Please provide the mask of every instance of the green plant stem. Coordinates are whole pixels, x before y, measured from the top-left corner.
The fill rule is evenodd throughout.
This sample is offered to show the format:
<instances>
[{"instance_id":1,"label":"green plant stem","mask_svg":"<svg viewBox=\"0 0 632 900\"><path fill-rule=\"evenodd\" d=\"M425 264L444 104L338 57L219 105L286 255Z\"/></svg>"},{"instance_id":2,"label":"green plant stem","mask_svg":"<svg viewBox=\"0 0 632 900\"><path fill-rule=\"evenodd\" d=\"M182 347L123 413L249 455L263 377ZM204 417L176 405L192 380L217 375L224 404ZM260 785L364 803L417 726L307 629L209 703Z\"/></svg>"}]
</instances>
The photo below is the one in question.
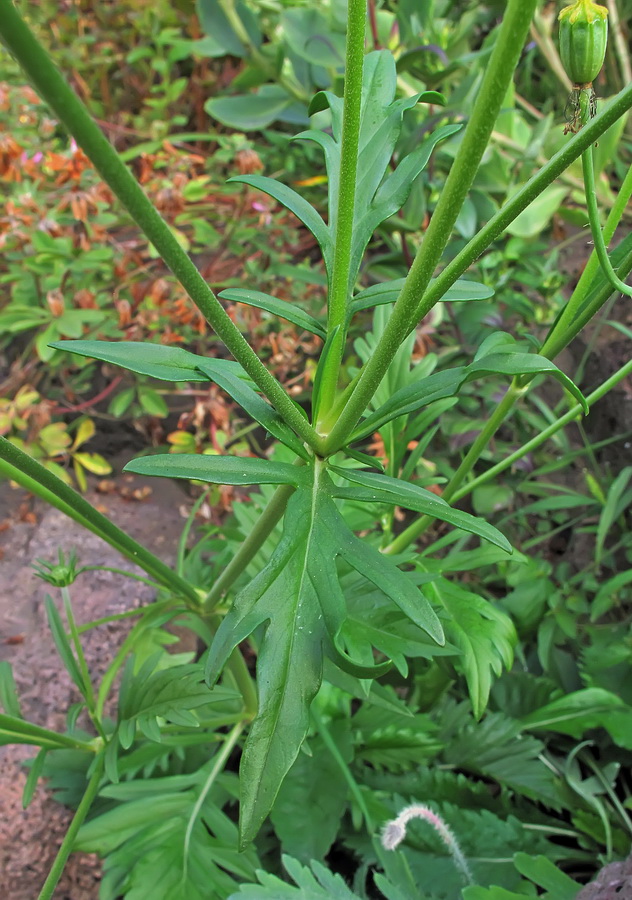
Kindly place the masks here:
<instances>
[{"instance_id":1,"label":"green plant stem","mask_svg":"<svg viewBox=\"0 0 632 900\"><path fill-rule=\"evenodd\" d=\"M222 748L217 756L210 772L197 799L188 821L184 839L183 866L183 882L187 880L188 856L192 832L208 793L223 770L233 749L236 745L245 726L245 722L239 721L227 735Z\"/></svg>"},{"instance_id":2,"label":"green plant stem","mask_svg":"<svg viewBox=\"0 0 632 900\"><path fill-rule=\"evenodd\" d=\"M199 609L199 597L194 587L181 578L165 564L99 512L84 498L43 466L14 445L4 437L0 437L0 474L15 481L101 538L176 594L183 597L191 608Z\"/></svg>"},{"instance_id":3,"label":"green plant stem","mask_svg":"<svg viewBox=\"0 0 632 900\"><path fill-rule=\"evenodd\" d=\"M493 480L516 462L537 449L560 430L583 414L581 405L577 404L572 407L562 416L521 447L454 493L451 499L456 502L476 488ZM605 381L589 395L585 398L590 408L625 378L632 374L632 359Z\"/></svg>"},{"instance_id":4,"label":"green plant stem","mask_svg":"<svg viewBox=\"0 0 632 900\"><path fill-rule=\"evenodd\" d=\"M244 571L282 517L288 502L294 490L293 485L281 485L276 490L249 534L241 545L240 549L210 590L203 601L203 609L206 614L211 613L223 595Z\"/></svg>"},{"instance_id":5,"label":"green plant stem","mask_svg":"<svg viewBox=\"0 0 632 900\"><path fill-rule=\"evenodd\" d=\"M525 392L527 388L518 387L515 379L475 440L442 494L443 499L450 501L479 458L481 454L502 424L513 407L517 399ZM424 515L414 521L384 549L383 553L396 554L403 551L431 525L434 520L431 516Z\"/></svg>"},{"instance_id":6,"label":"green plant stem","mask_svg":"<svg viewBox=\"0 0 632 900\"><path fill-rule=\"evenodd\" d=\"M429 225L390 318L388 324L349 401L325 443L326 453L333 453L341 447L381 382L403 339L419 316L417 310L447 243L485 151L520 55L536 5L536 0L509 0L507 8L488 66L461 143Z\"/></svg>"},{"instance_id":7,"label":"green plant stem","mask_svg":"<svg viewBox=\"0 0 632 900\"><path fill-rule=\"evenodd\" d=\"M94 768L86 789L68 830L65 835L52 867L39 895L37 900L51 900L58 882L71 852L80 828L84 821L97 795L104 770L104 754L102 753L95 761Z\"/></svg>"},{"instance_id":8,"label":"green plant stem","mask_svg":"<svg viewBox=\"0 0 632 900\"><path fill-rule=\"evenodd\" d=\"M349 0L348 15L341 149L340 185L336 218L335 244L332 276L329 288L328 317L328 334L339 328L335 343L326 359L321 385L320 416L326 418L334 401L346 337L346 328L351 287L349 283L351 262L357 173L361 109L365 34L367 14L367 0Z\"/></svg>"},{"instance_id":9,"label":"green plant stem","mask_svg":"<svg viewBox=\"0 0 632 900\"><path fill-rule=\"evenodd\" d=\"M601 228L597 200L594 168L593 149L591 144L582 155L582 164L587 208L591 230L596 252L602 272L613 288L628 296L632 297L632 288L623 282L614 270L610 261ZM582 108L585 109L587 100L583 99ZM584 125L586 122L586 113L583 113ZM586 92L582 91L582 95Z\"/></svg>"},{"instance_id":10,"label":"green plant stem","mask_svg":"<svg viewBox=\"0 0 632 900\"><path fill-rule=\"evenodd\" d=\"M600 261L595 247L567 304L548 334L540 352L544 356L552 360L586 324L581 310L600 268ZM603 231L603 239L606 244L612 239L632 196L632 164L627 172L605 224ZM625 259L618 269L623 272L629 272ZM612 292L608 291L603 302L609 298ZM599 307L591 313L591 318ZM580 320L581 326L577 327Z\"/></svg>"},{"instance_id":11,"label":"green plant stem","mask_svg":"<svg viewBox=\"0 0 632 900\"><path fill-rule=\"evenodd\" d=\"M342 755L331 734L325 724L319 712L314 705L311 710L311 714L321 737L323 742L338 765L361 812L364 818L367 831L372 835L375 831L375 827L359 785L355 779Z\"/></svg>"},{"instance_id":12,"label":"green plant stem","mask_svg":"<svg viewBox=\"0 0 632 900\"><path fill-rule=\"evenodd\" d=\"M20 16L12 2L3 2L0 20L0 38L15 57L37 90L92 162L99 173L142 231L156 248L166 264L200 310L216 333L285 420L308 445L314 447L318 445L317 435L280 384L267 369L234 324L188 255L180 246L169 226L160 215L81 102Z\"/></svg>"},{"instance_id":13,"label":"green plant stem","mask_svg":"<svg viewBox=\"0 0 632 900\"><path fill-rule=\"evenodd\" d=\"M437 277L425 293L416 311L414 320L408 327L411 331L419 319L427 314L469 267L524 209L619 118L632 107L632 84L627 86L584 128L511 198L505 205L456 256ZM359 419L389 366L402 338L400 314L395 325L395 310L388 326L371 359L364 367L354 389L336 424L325 442L322 453L331 454L342 447ZM425 240L420 250L424 250Z\"/></svg>"}]
</instances>

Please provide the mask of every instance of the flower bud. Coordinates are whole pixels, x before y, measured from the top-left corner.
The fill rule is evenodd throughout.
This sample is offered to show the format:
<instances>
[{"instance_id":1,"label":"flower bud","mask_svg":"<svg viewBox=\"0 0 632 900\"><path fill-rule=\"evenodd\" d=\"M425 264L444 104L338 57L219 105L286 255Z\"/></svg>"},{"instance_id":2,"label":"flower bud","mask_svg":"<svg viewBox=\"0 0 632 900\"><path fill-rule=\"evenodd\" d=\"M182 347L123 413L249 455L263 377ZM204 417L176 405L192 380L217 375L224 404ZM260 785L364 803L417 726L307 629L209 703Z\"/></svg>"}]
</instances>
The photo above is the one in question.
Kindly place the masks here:
<instances>
[{"instance_id":1,"label":"flower bud","mask_svg":"<svg viewBox=\"0 0 632 900\"><path fill-rule=\"evenodd\" d=\"M561 60L570 79L576 85L587 85L592 83L599 73L603 65L607 46L608 26L607 20L608 10L590 0L576 0L572 4L562 9L558 17L560 22L559 39Z\"/></svg>"}]
</instances>

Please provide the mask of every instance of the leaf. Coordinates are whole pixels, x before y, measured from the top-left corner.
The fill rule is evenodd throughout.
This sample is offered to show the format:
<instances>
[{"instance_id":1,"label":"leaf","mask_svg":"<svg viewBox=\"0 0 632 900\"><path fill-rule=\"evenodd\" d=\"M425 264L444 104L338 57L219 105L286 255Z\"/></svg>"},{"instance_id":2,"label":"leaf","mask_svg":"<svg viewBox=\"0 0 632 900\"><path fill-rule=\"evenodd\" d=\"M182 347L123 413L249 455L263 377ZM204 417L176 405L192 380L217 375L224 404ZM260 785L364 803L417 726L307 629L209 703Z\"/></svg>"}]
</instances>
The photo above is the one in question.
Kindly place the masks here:
<instances>
[{"instance_id":1,"label":"leaf","mask_svg":"<svg viewBox=\"0 0 632 900\"><path fill-rule=\"evenodd\" d=\"M266 567L236 598L232 607L221 623L210 649L207 665L207 679L213 685L234 648L260 626L265 624L265 634L257 660L258 711L244 748L240 770L241 797L240 808L240 842L243 847L253 840L260 826L271 809L283 780L294 763L309 726L309 708L322 680L322 655L326 634L322 612L307 570L311 555L318 542L318 485L312 493L300 491L292 497L287 508L283 536Z\"/></svg>"},{"instance_id":2,"label":"leaf","mask_svg":"<svg viewBox=\"0 0 632 900\"><path fill-rule=\"evenodd\" d=\"M226 455L220 456L201 454L168 454L134 459L124 467L124 471L142 475L177 478L202 481L207 483L243 485L248 484L289 484L298 485L306 483L308 476L305 469L284 463L280 463L248 457L239 457Z\"/></svg>"},{"instance_id":3,"label":"leaf","mask_svg":"<svg viewBox=\"0 0 632 900\"><path fill-rule=\"evenodd\" d=\"M439 582L433 582L430 587L436 594L437 599L443 604L450 617L445 626L446 634L450 641L458 647L462 654L457 664L464 672L475 717L480 718L485 710L490 694L492 673L500 676L503 666L509 670L513 661L513 649L517 641L517 636L511 619L503 612L479 596L444 579Z\"/></svg>"},{"instance_id":4,"label":"leaf","mask_svg":"<svg viewBox=\"0 0 632 900\"><path fill-rule=\"evenodd\" d=\"M181 348L145 342L117 341L59 341L49 344L54 348L71 352L118 365L137 373L151 376L158 379L176 382L208 382L209 378L198 369L198 365L201 361L213 366L214 370L228 372L238 377L248 379L247 375L238 363L227 360L207 360Z\"/></svg>"},{"instance_id":5,"label":"leaf","mask_svg":"<svg viewBox=\"0 0 632 900\"><path fill-rule=\"evenodd\" d=\"M414 180L424 168L436 143L459 130L459 125L448 125L438 129L410 154L401 160L394 173L387 175L401 130L404 112L425 99L434 103L438 96L433 92L396 100L397 74L394 59L390 51L374 51L364 57L358 161L358 178L353 219L352 258L349 276L349 292L355 284L364 251L373 232L381 222L401 208L408 198ZM329 200L327 232L331 242L336 231L339 197L342 129L342 100L329 91L322 91L314 97L309 109L310 115L328 108L331 112L332 135L314 129L297 134L297 139L313 141L323 148L328 176ZM327 270L331 277L332 259L328 249L325 259Z\"/></svg>"},{"instance_id":6,"label":"leaf","mask_svg":"<svg viewBox=\"0 0 632 900\"><path fill-rule=\"evenodd\" d=\"M165 418L169 413L168 407L163 397L156 391L141 385L138 391L138 400L144 412L151 416L161 418Z\"/></svg>"},{"instance_id":7,"label":"leaf","mask_svg":"<svg viewBox=\"0 0 632 900\"><path fill-rule=\"evenodd\" d=\"M318 862L312 862L310 868L304 867L296 860L284 855L282 859L284 867L297 886L292 886L273 875L260 870L256 872L260 885L241 885L237 893L229 895L228 900L287 900L325 900L361 900L360 896L351 892L340 875L333 874Z\"/></svg>"},{"instance_id":8,"label":"leaf","mask_svg":"<svg viewBox=\"0 0 632 900\"><path fill-rule=\"evenodd\" d=\"M512 549L506 538L495 528L482 519L452 508L448 503L433 493L414 484L402 481L382 474L341 468L332 466L332 470L345 479L368 489L366 492L349 491L344 488L337 488L334 496L356 499L366 502L383 502L417 511L449 523L476 535L508 552Z\"/></svg>"},{"instance_id":9,"label":"leaf","mask_svg":"<svg viewBox=\"0 0 632 900\"><path fill-rule=\"evenodd\" d=\"M25 783L22 799L22 806L24 810L30 805L35 791L37 787L37 783L42 774L48 752L48 748L42 748L31 762L28 776Z\"/></svg>"},{"instance_id":10,"label":"leaf","mask_svg":"<svg viewBox=\"0 0 632 900\"><path fill-rule=\"evenodd\" d=\"M8 661L2 660L0 663L0 706L7 715L17 718L22 718L22 714L16 686L11 665Z\"/></svg>"},{"instance_id":11,"label":"leaf","mask_svg":"<svg viewBox=\"0 0 632 900\"><path fill-rule=\"evenodd\" d=\"M273 179L259 175L253 174L251 175L235 176L227 181L246 184L271 196L296 216L311 232L316 239L321 249L328 273L333 265L333 242L330 231L320 215L307 201L291 188Z\"/></svg>"},{"instance_id":12,"label":"leaf","mask_svg":"<svg viewBox=\"0 0 632 900\"><path fill-rule=\"evenodd\" d=\"M605 542L608 534L614 523L630 505L632 501L632 492L625 490L632 480L632 466L627 466L620 472L608 491L607 497L601 513L597 530L595 558L598 566L601 562L603 557Z\"/></svg>"},{"instance_id":13,"label":"leaf","mask_svg":"<svg viewBox=\"0 0 632 900\"><path fill-rule=\"evenodd\" d=\"M51 597L47 595L45 599L45 607L51 633L58 653L68 673L82 695L86 696L87 688L67 636L60 614Z\"/></svg>"},{"instance_id":14,"label":"leaf","mask_svg":"<svg viewBox=\"0 0 632 900\"><path fill-rule=\"evenodd\" d=\"M80 464L90 472L99 475L106 475L112 472L112 467L100 454L96 453L78 452L73 455L73 459L77 460Z\"/></svg>"},{"instance_id":15,"label":"leaf","mask_svg":"<svg viewBox=\"0 0 632 900\"><path fill-rule=\"evenodd\" d=\"M374 285L356 294L351 303L351 315L362 310L389 303L394 302L398 299L406 279L403 278ZM461 302L482 300L491 298L495 294L492 287L464 279L458 279L441 298L441 302ZM433 287L431 281L429 288Z\"/></svg>"},{"instance_id":16,"label":"leaf","mask_svg":"<svg viewBox=\"0 0 632 900\"><path fill-rule=\"evenodd\" d=\"M161 736L158 718L186 727L199 727L199 719L190 712L202 706L238 699L238 693L219 688L210 691L204 680L204 672L202 666L196 663L175 666L155 671L156 660L153 656L142 666L137 674L133 676L134 658L129 657L120 691L118 715L120 743L126 750L133 744L137 727L151 741L161 741Z\"/></svg>"},{"instance_id":17,"label":"leaf","mask_svg":"<svg viewBox=\"0 0 632 900\"><path fill-rule=\"evenodd\" d=\"M378 587L406 616L439 644L443 645L445 641L443 630L435 612L427 599L406 575L389 559L367 543L357 538L349 531L338 529L338 539L340 546L340 554L349 565Z\"/></svg>"},{"instance_id":18,"label":"leaf","mask_svg":"<svg viewBox=\"0 0 632 900\"><path fill-rule=\"evenodd\" d=\"M134 793L135 782L116 785L117 796L123 800L113 805L110 800L105 812L98 813L82 826L77 838L76 847L105 857L101 894L108 900L123 897L130 900L200 900L212 897L226 897L238 888L238 881L254 879L259 862L253 847L240 854L237 849L237 827L223 809L230 797L225 787L230 784L224 774L212 787L201 803L201 793L217 758L213 757L182 784L183 775L153 778L142 786L148 789L141 797Z\"/></svg>"},{"instance_id":19,"label":"leaf","mask_svg":"<svg viewBox=\"0 0 632 900\"><path fill-rule=\"evenodd\" d=\"M304 459L309 459L309 455L305 449L303 443L285 423L278 413L249 386L229 372L218 372L212 363L200 362L199 367L201 371L228 393L242 408L249 415L258 422L271 434Z\"/></svg>"},{"instance_id":20,"label":"leaf","mask_svg":"<svg viewBox=\"0 0 632 900\"><path fill-rule=\"evenodd\" d=\"M204 54L212 57L232 56L245 57L249 52L235 32L218 0L196 0L196 7L200 22L207 36L204 42ZM259 46L261 42L261 37L255 16L241 0L237 0L234 6L235 14L241 22L252 44Z\"/></svg>"},{"instance_id":21,"label":"leaf","mask_svg":"<svg viewBox=\"0 0 632 900\"><path fill-rule=\"evenodd\" d=\"M602 584L591 604L590 618L592 623L596 621L612 609L617 603L617 594L623 588L632 583L632 569L627 569L629 570L620 572Z\"/></svg>"},{"instance_id":22,"label":"leaf","mask_svg":"<svg viewBox=\"0 0 632 900\"><path fill-rule=\"evenodd\" d=\"M271 814L271 819L283 850L303 862L324 858L336 838L342 817L347 805L348 784L338 762L324 744L320 736L316 735L310 742L311 756L300 752L281 787ZM353 757L349 719L337 719L330 724L330 732L343 759L349 763Z\"/></svg>"},{"instance_id":23,"label":"leaf","mask_svg":"<svg viewBox=\"0 0 632 900\"><path fill-rule=\"evenodd\" d=\"M519 851L514 858L514 863L519 872L550 893L543 895L550 900L574 900L582 886L576 882L554 865L550 860L543 856L531 856Z\"/></svg>"},{"instance_id":24,"label":"leaf","mask_svg":"<svg viewBox=\"0 0 632 900\"><path fill-rule=\"evenodd\" d=\"M315 318L294 304L259 291L247 289L229 289L221 292L218 296L223 299L241 303L265 310L296 325L297 327L319 336L324 340L326 336L326 331Z\"/></svg>"},{"instance_id":25,"label":"leaf","mask_svg":"<svg viewBox=\"0 0 632 900\"><path fill-rule=\"evenodd\" d=\"M204 109L211 117L232 128L243 131L256 131L266 128L282 116L294 102L292 97L281 85L271 84L261 85L257 93L211 98L205 102Z\"/></svg>"},{"instance_id":26,"label":"leaf","mask_svg":"<svg viewBox=\"0 0 632 900\"><path fill-rule=\"evenodd\" d=\"M388 401L367 417L357 426L349 441L354 442L363 439L394 419L412 412L437 400L456 395L463 384L485 375L498 374L510 376L548 374L556 378L578 401L587 414L588 410L585 398L577 386L549 360L538 355L507 350L506 352L496 352L476 360L468 366L455 368L432 374L395 392Z\"/></svg>"},{"instance_id":27,"label":"leaf","mask_svg":"<svg viewBox=\"0 0 632 900\"><path fill-rule=\"evenodd\" d=\"M89 418L84 418L80 423L77 429L72 447L73 451L78 449L83 443L85 443L93 437L96 432L96 427L93 420Z\"/></svg>"},{"instance_id":28,"label":"leaf","mask_svg":"<svg viewBox=\"0 0 632 900\"><path fill-rule=\"evenodd\" d=\"M513 236L527 239L539 236L547 226L553 216L568 193L568 187L550 186L543 190L535 200L507 226L507 232Z\"/></svg>"},{"instance_id":29,"label":"leaf","mask_svg":"<svg viewBox=\"0 0 632 900\"><path fill-rule=\"evenodd\" d=\"M543 706L520 719L521 729L532 731L547 730L569 735L581 739L587 730L606 726L608 714L621 711L629 712L623 700L609 691L596 687L592 687L569 693Z\"/></svg>"},{"instance_id":30,"label":"leaf","mask_svg":"<svg viewBox=\"0 0 632 900\"><path fill-rule=\"evenodd\" d=\"M332 29L331 16L328 18L316 8L285 8L281 18L281 28L284 42L289 53L296 54L313 65L328 68L339 68L345 64L345 40L343 34Z\"/></svg>"}]
</instances>

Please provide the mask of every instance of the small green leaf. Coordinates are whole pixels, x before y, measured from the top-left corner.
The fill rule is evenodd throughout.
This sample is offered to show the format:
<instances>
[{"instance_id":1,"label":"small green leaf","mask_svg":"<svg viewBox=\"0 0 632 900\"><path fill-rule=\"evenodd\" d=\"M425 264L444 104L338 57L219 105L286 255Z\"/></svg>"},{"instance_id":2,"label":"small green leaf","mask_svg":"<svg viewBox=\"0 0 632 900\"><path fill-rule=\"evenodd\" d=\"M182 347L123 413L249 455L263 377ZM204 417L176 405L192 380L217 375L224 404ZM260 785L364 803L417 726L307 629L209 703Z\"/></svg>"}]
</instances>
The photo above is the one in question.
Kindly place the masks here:
<instances>
[{"instance_id":1,"label":"small green leaf","mask_svg":"<svg viewBox=\"0 0 632 900\"><path fill-rule=\"evenodd\" d=\"M326 336L326 332L316 319L296 305L259 291L247 289L229 289L221 292L218 296L223 299L246 304L269 312L294 324L298 327L320 337L324 340Z\"/></svg>"},{"instance_id":2,"label":"small green leaf","mask_svg":"<svg viewBox=\"0 0 632 900\"><path fill-rule=\"evenodd\" d=\"M130 461L123 469L136 474L161 477L181 478L217 484L288 484L299 485L305 483L307 477L306 470L292 465L247 457L217 456L202 454L169 454L140 458Z\"/></svg>"},{"instance_id":3,"label":"small green leaf","mask_svg":"<svg viewBox=\"0 0 632 900\"><path fill-rule=\"evenodd\" d=\"M165 418L169 412L168 407L163 397L157 391L144 387L140 387L138 393L138 397L140 405L146 414L160 418Z\"/></svg>"},{"instance_id":4,"label":"small green leaf","mask_svg":"<svg viewBox=\"0 0 632 900\"><path fill-rule=\"evenodd\" d=\"M475 718L480 718L485 710L489 697L493 674L500 676L503 666L509 670L513 661L513 648L518 640L513 623L506 614L478 595L442 578L440 583L434 582L427 588L434 591L438 600L443 604L450 617L445 626L447 638L460 649L462 655L457 663L463 670L467 682Z\"/></svg>"},{"instance_id":5,"label":"small green leaf","mask_svg":"<svg viewBox=\"0 0 632 900\"><path fill-rule=\"evenodd\" d=\"M437 518L478 536L508 552L512 550L511 545L501 532L484 520L455 509L435 494L416 485L376 473L331 467L335 472L346 480L367 488L366 492L349 491L344 488L335 488L335 495L367 502L383 502L404 507Z\"/></svg>"},{"instance_id":6,"label":"small green leaf","mask_svg":"<svg viewBox=\"0 0 632 900\"><path fill-rule=\"evenodd\" d=\"M232 128L242 131L256 131L266 128L282 116L294 102L292 97L282 86L271 84L263 85L256 93L210 98L204 105L204 109L211 117Z\"/></svg>"},{"instance_id":7,"label":"small green leaf","mask_svg":"<svg viewBox=\"0 0 632 900\"><path fill-rule=\"evenodd\" d=\"M48 594L45 599L45 607L50 628L53 639L60 657L71 678L83 696L85 697L87 692L87 688L71 647L60 614L51 597Z\"/></svg>"},{"instance_id":8,"label":"small green leaf","mask_svg":"<svg viewBox=\"0 0 632 900\"><path fill-rule=\"evenodd\" d=\"M217 370L213 363L200 362L198 368L230 395L245 411L249 415L258 422L271 434L291 449L298 455L307 460L309 456L302 442L296 435L285 423L274 409L249 386L230 373Z\"/></svg>"},{"instance_id":9,"label":"small green leaf","mask_svg":"<svg viewBox=\"0 0 632 900\"><path fill-rule=\"evenodd\" d=\"M4 660L0 662L0 705L6 714L17 718L21 718L22 714L11 664L8 661Z\"/></svg>"},{"instance_id":10,"label":"small green leaf","mask_svg":"<svg viewBox=\"0 0 632 900\"><path fill-rule=\"evenodd\" d=\"M374 285L358 293L353 299L351 304L352 314L362 310L396 301L406 280L403 278ZM448 290L441 299L442 302L462 302L482 300L491 298L495 293L492 287L464 279L458 279ZM429 288L433 287L431 282Z\"/></svg>"},{"instance_id":11,"label":"small green leaf","mask_svg":"<svg viewBox=\"0 0 632 900\"><path fill-rule=\"evenodd\" d=\"M137 373L151 376L158 379L175 382L208 382L208 377L197 368L200 361L213 365L219 371L227 371L239 377L247 379L246 374L238 363L226 360L206 360L181 348L145 342L130 342L88 341L79 340L75 341L59 341L49 344L54 348L115 364Z\"/></svg>"},{"instance_id":12,"label":"small green leaf","mask_svg":"<svg viewBox=\"0 0 632 900\"><path fill-rule=\"evenodd\" d=\"M284 206L298 218L311 232L316 239L322 251L327 269L330 273L333 262L333 242L328 227L318 212L304 198L291 188L273 179L259 175L253 174L233 177L228 181L247 184L256 189L268 194Z\"/></svg>"},{"instance_id":13,"label":"small green leaf","mask_svg":"<svg viewBox=\"0 0 632 900\"><path fill-rule=\"evenodd\" d=\"M24 788L22 799L22 806L25 810L30 804L37 786L37 783L42 774L44 767L48 750L47 748L42 748L37 755L32 761Z\"/></svg>"}]
</instances>

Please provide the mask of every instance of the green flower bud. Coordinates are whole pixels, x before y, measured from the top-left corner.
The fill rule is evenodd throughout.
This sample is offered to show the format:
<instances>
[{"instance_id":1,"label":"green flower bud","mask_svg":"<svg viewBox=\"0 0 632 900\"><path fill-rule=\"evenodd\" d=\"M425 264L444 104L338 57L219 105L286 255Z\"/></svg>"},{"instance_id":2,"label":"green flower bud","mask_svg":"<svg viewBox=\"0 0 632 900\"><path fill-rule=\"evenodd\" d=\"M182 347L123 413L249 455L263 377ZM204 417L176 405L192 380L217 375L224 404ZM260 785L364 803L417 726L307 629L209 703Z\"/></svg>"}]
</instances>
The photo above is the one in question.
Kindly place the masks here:
<instances>
[{"instance_id":1,"label":"green flower bud","mask_svg":"<svg viewBox=\"0 0 632 900\"><path fill-rule=\"evenodd\" d=\"M607 20L608 10L590 0L575 0L575 2L561 10L558 18L560 22L559 39L561 60L568 75L574 85L587 85L592 83L599 73L603 65L607 46L608 26Z\"/></svg>"}]
</instances>

